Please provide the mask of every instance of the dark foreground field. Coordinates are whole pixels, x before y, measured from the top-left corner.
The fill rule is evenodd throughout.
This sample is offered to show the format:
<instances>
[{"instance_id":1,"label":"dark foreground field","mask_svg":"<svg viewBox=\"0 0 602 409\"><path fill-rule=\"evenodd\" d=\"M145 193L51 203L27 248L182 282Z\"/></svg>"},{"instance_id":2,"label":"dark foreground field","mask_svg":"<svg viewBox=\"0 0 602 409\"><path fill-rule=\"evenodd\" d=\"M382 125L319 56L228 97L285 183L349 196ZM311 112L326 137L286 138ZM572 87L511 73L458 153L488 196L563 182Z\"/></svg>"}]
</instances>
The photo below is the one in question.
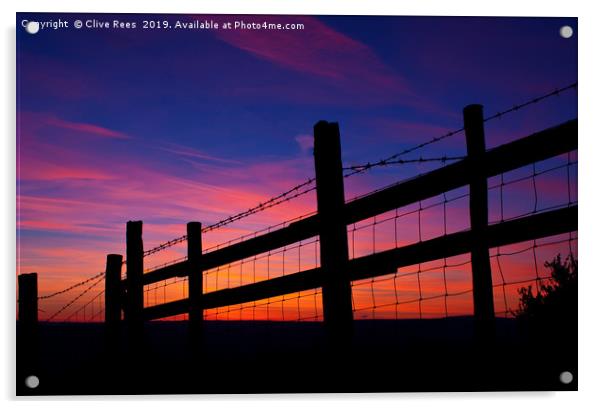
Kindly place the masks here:
<instances>
[{"instance_id":1,"label":"dark foreground field","mask_svg":"<svg viewBox=\"0 0 602 409\"><path fill-rule=\"evenodd\" d=\"M117 351L106 352L103 324L40 324L38 362L33 364L40 383L37 389L26 389L23 380L29 374L23 371L27 357L19 339L17 362L17 395L95 394L222 393L351 392L444 391L509 390L577 390L577 357L576 342L550 338L529 339L513 319L497 319L497 342L483 349L476 348L473 341L473 322L469 317L440 320L356 321L353 343L347 350L330 350L325 343L324 330L321 323L259 322L207 322L203 340L194 351L189 347L185 322L147 322L145 329L146 344L128 350L125 338ZM569 386L559 382L559 373L569 370L576 377Z\"/></svg>"}]
</instances>

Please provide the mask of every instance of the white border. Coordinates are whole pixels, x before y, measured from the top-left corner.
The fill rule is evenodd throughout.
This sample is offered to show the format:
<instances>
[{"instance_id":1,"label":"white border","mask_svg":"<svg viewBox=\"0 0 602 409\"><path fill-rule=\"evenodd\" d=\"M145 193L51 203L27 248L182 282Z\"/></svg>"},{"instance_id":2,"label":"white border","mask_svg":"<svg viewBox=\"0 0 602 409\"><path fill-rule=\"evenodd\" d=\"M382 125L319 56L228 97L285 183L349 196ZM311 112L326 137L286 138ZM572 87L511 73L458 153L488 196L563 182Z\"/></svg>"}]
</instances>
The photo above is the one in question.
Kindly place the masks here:
<instances>
[{"instance_id":1,"label":"white border","mask_svg":"<svg viewBox=\"0 0 602 409\"><path fill-rule=\"evenodd\" d=\"M384 407L444 405L451 408L506 408L510 405L528 406L539 405L555 408L578 407L600 407L600 362L600 298L602 269L595 263L600 262L601 222L600 154L602 146L600 142L600 74L602 70L599 42L602 38L600 16L593 1L558 1L530 2L523 0L507 0L495 3L469 0L446 0L400 1L372 0L368 1L304 0L299 1L269 0L258 1L238 0L190 1L180 0L162 1L154 0L125 2L121 0L87 1L63 0L45 1L22 0L17 3L0 2L3 38L1 60L3 98L0 113L5 130L1 150L3 157L1 161L2 229L0 248L4 267L2 273L5 313L0 343L3 356L0 372L0 396L9 402L9 406L36 406L41 403L47 408L80 407L78 401L85 400L88 406L98 406L110 400L121 400L117 405L130 406L134 403L151 408L164 407L167 401L173 400L186 407L201 405L235 407L304 407L309 406ZM207 396L127 397L109 397L26 399L15 400L14 393L15 246L15 63L15 11L181 13L261 14L368 14L372 15L559 16L579 16L579 130L580 134L579 171L580 220L579 233L579 261L581 265L579 304L580 310L579 393L461 393L415 394Z\"/></svg>"}]
</instances>

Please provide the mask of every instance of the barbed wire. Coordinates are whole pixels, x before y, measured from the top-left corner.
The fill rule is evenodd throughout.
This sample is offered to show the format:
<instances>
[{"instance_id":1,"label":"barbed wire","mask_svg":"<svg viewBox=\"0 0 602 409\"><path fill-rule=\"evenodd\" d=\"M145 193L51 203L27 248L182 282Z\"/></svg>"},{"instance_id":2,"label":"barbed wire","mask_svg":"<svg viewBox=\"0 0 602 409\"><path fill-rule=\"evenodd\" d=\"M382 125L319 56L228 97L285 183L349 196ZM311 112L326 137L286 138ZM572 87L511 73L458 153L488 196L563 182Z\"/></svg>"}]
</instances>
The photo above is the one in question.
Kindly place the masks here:
<instances>
[{"instance_id":1,"label":"barbed wire","mask_svg":"<svg viewBox=\"0 0 602 409\"><path fill-rule=\"evenodd\" d=\"M487 122L493 119L500 118L508 113L515 112L523 108L537 103L553 96L557 96L566 91L572 89L577 89L577 81L567 86L560 88L541 96L532 99L517 105L512 106L512 107L505 110L484 118L483 123Z\"/></svg>"},{"instance_id":2,"label":"barbed wire","mask_svg":"<svg viewBox=\"0 0 602 409\"><path fill-rule=\"evenodd\" d=\"M354 169L350 172L343 175L347 178L364 172L382 163L390 163L388 164L398 163L397 161L400 157L445 139L460 133L464 131L464 127L457 129L436 137L434 137L429 140L394 154L386 158L380 160L359 165L353 165L346 168L347 170Z\"/></svg>"},{"instance_id":3,"label":"barbed wire","mask_svg":"<svg viewBox=\"0 0 602 409\"><path fill-rule=\"evenodd\" d=\"M271 198L250 209L231 216L201 229L203 233L215 230L226 225L260 212L308 193L315 190L315 186L302 190L303 187L308 186L315 182L316 178L311 178L306 181L279 195ZM404 160L399 159L395 160L393 159L370 164L361 165L362 168L398 164L418 163L425 162L445 162L451 160L459 160L466 157L444 157L435 158L420 158ZM144 257L148 256L183 242L187 240L187 234L183 236L170 240L144 252ZM355 170L355 167L342 168L345 170ZM283 223L279 223L273 226L281 225ZM361 171L368 170L363 168ZM294 191L295 194L291 195Z\"/></svg>"},{"instance_id":4,"label":"barbed wire","mask_svg":"<svg viewBox=\"0 0 602 409\"><path fill-rule=\"evenodd\" d=\"M464 131L464 127L463 127L447 133L433 138L424 142L401 151L384 159L374 162L370 162L363 164L350 166L344 169L352 171L344 175L346 178L366 171L376 166L383 166L386 164L393 164L397 163L396 159L407 154L423 148L427 146L448 138ZM508 114L537 103L553 96L557 96L568 90L577 88L577 82L561 88L560 88L548 93L516 105L487 117L483 121L484 123L494 119L500 118Z\"/></svg>"},{"instance_id":5,"label":"barbed wire","mask_svg":"<svg viewBox=\"0 0 602 409\"><path fill-rule=\"evenodd\" d=\"M100 277L97 281L94 282L89 286L81 293L66 304L62 307L56 312L48 318L48 321L51 321L57 316L72 305L83 296L95 287L102 281L104 277Z\"/></svg>"},{"instance_id":6,"label":"barbed wire","mask_svg":"<svg viewBox=\"0 0 602 409\"><path fill-rule=\"evenodd\" d=\"M261 203L254 207L221 220L217 222L202 228L201 232L205 233L214 230L232 223L238 220L245 218L273 207L282 203L287 202L315 190L315 186L304 189L303 188L314 183L316 179L315 178L311 178L306 181L297 185L290 189ZM185 241L187 239L187 235L182 236L161 244L153 248L148 250L143 253L144 257L148 256Z\"/></svg>"},{"instance_id":7,"label":"barbed wire","mask_svg":"<svg viewBox=\"0 0 602 409\"><path fill-rule=\"evenodd\" d=\"M316 178L311 178L306 181L281 194L259 204L253 208L229 217L202 229L203 232L207 232L213 230L254 214L301 196L315 190L315 186L302 190L302 188L310 185L315 182Z\"/></svg>"},{"instance_id":8,"label":"barbed wire","mask_svg":"<svg viewBox=\"0 0 602 409\"><path fill-rule=\"evenodd\" d=\"M183 235L183 236L170 240L150 249L143 252L143 257L147 257L148 256L166 249L183 242L187 240L187 235ZM124 260L123 263L126 264L128 260Z\"/></svg>"},{"instance_id":9,"label":"barbed wire","mask_svg":"<svg viewBox=\"0 0 602 409\"><path fill-rule=\"evenodd\" d=\"M73 312L68 316L65 319L65 321L69 321L72 317L79 313L80 311L85 310L86 307L91 304L104 294L105 292L103 289L85 304L83 305L78 309ZM93 315L90 319L92 320L98 313Z\"/></svg>"},{"instance_id":10,"label":"barbed wire","mask_svg":"<svg viewBox=\"0 0 602 409\"><path fill-rule=\"evenodd\" d=\"M80 282L66 288L62 290L52 293L48 295L40 296L39 295L38 300L42 300L52 298L70 291L71 290L87 284L87 283L105 275L105 272L101 272Z\"/></svg>"},{"instance_id":11,"label":"barbed wire","mask_svg":"<svg viewBox=\"0 0 602 409\"><path fill-rule=\"evenodd\" d=\"M425 158L421 157L413 159L402 159L382 160L378 162L372 163L369 162L365 164L359 165L355 165L343 168L343 170L364 171L374 167L381 166L385 166L401 164L417 163L432 162L438 162L445 163L448 161L457 160L461 160L466 158L466 156L453 156L451 157L445 156L441 157L431 158Z\"/></svg>"}]
</instances>

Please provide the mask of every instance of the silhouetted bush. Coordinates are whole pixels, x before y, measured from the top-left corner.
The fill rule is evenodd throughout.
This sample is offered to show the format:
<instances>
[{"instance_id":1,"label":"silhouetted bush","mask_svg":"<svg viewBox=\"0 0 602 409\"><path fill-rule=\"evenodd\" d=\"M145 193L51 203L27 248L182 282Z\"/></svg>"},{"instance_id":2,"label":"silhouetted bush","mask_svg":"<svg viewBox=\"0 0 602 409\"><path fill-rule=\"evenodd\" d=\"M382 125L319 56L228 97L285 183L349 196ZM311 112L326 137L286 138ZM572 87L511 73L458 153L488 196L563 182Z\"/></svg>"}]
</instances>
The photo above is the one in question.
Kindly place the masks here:
<instances>
[{"instance_id":1,"label":"silhouetted bush","mask_svg":"<svg viewBox=\"0 0 602 409\"><path fill-rule=\"evenodd\" d=\"M577 276L578 266L577 261L572 254L563 260L559 254L552 260L545 263L545 267L551 270L551 280L542 281L539 291L534 294L531 285L519 289L520 300L518 309L514 314L523 328L527 330L531 336L538 338L542 336L551 336L561 341L576 341L577 329Z\"/></svg>"}]
</instances>

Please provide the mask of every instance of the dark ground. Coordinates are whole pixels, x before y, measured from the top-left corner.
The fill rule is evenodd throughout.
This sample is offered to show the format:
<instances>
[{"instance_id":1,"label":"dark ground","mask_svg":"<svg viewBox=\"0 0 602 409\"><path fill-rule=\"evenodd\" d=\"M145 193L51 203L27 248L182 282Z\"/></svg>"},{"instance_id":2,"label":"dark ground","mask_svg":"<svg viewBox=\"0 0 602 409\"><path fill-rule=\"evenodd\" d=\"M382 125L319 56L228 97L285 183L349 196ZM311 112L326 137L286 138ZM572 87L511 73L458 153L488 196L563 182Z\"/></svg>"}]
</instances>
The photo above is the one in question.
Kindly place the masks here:
<instances>
[{"instance_id":1,"label":"dark ground","mask_svg":"<svg viewBox=\"0 0 602 409\"><path fill-rule=\"evenodd\" d=\"M428 320L389 320L356 321L353 343L347 350L331 350L326 347L324 330L321 323L265 322L206 322L204 337L197 357L192 355L188 343L186 322L147 322L145 329L146 344L128 350L125 336L117 352L106 353L103 324L76 324L40 323L39 328L39 358L33 369L27 369L27 360L32 354L17 356L17 395L34 395L201 393L261 393L448 391L562 390L577 390L577 354L576 339L549 337L529 338L514 319L497 319L497 342L483 349L476 348L473 338L473 322L471 317ZM33 370L41 381L37 389L26 389L23 379ZM558 381L560 373L569 370L576 377L569 386ZM23 341L18 341L18 354L25 354Z\"/></svg>"}]
</instances>

